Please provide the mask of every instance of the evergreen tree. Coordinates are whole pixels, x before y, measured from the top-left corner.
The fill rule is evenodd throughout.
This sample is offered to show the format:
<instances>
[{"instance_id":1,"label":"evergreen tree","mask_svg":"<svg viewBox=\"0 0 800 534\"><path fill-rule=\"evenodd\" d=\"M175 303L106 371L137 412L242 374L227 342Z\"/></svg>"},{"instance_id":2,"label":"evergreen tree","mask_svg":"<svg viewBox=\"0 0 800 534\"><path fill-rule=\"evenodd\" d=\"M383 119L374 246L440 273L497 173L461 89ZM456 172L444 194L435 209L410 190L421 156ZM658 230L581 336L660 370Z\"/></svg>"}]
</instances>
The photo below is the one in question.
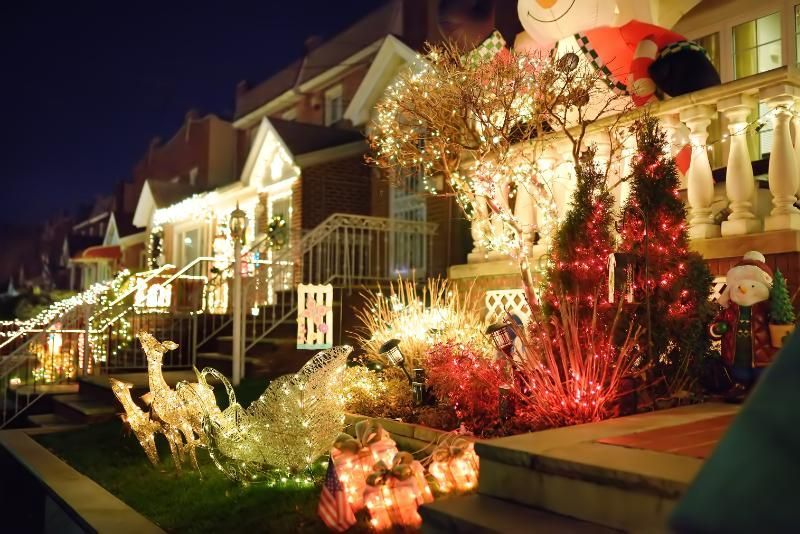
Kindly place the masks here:
<instances>
[{"instance_id":1,"label":"evergreen tree","mask_svg":"<svg viewBox=\"0 0 800 534\"><path fill-rule=\"evenodd\" d=\"M658 377L664 377L668 388L684 387L683 378L696 376L697 365L710 349L706 326L713 313L708 297L712 279L706 263L700 255L689 251L685 206L679 196L679 179L674 159L665 155L666 140L656 118L646 116L634 125L637 148L628 182L630 186L621 233L620 251L634 254L640 262L634 277L636 300L644 303L647 287L650 293L651 311L653 368ZM646 327L645 308L644 304L635 311L636 320ZM643 265L646 254L649 274L646 281ZM647 217L646 229L639 210ZM647 232L647 250L645 251L645 232Z\"/></svg>"},{"instance_id":2,"label":"evergreen tree","mask_svg":"<svg viewBox=\"0 0 800 534\"><path fill-rule=\"evenodd\" d=\"M551 253L552 267L548 275L548 291L555 296L562 295L582 300L581 304L592 304L596 294L605 295L601 288L606 287L608 272L608 257L614 247L613 223L614 219L612 211L614 199L606 187L606 177L594 164L594 150L590 149L583 153L576 167L576 187L571 198L571 206L555 235Z\"/></svg>"},{"instance_id":3,"label":"evergreen tree","mask_svg":"<svg viewBox=\"0 0 800 534\"><path fill-rule=\"evenodd\" d=\"M794 324L796 320L785 278L778 269L774 278L770 296L771 303L770 314L771 323L775 324L784 325Z\"/></svg>"}]
</instances>

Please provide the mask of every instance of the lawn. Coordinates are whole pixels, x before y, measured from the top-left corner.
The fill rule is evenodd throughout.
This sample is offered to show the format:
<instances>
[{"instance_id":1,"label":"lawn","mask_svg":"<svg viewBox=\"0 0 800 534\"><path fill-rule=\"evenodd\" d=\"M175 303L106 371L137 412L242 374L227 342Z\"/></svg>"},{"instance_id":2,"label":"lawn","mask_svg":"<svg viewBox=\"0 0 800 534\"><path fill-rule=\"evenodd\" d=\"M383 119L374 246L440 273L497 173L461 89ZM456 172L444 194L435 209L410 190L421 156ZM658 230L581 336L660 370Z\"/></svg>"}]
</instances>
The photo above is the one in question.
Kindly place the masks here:
<instances>
[{"instance_id":1,"label":"lawn","mask_svg":"<svg viewBox=\"0 0 800 534\"><path fill-rule=\"evenodd\" d=\"M205 449L198 452L203 478L185 464L183 473L179 478L175 473L166 442L159 436L158 441L161 464L158 469L152 468L134 435L124 435L122 421L116 420L78 430L38 436L38 441L74 468L95 481L129 505L169 532L258 533L309 532L327 532L316 513L323 469L317 470L316 485L312 487L270 487L266 485L242 486L226 478L211 462ZM245 404L264 391L264 381L242 383L236 394ZM365 532L366 519L362 518L353 532Z\"/></svg>"}]
</instances>

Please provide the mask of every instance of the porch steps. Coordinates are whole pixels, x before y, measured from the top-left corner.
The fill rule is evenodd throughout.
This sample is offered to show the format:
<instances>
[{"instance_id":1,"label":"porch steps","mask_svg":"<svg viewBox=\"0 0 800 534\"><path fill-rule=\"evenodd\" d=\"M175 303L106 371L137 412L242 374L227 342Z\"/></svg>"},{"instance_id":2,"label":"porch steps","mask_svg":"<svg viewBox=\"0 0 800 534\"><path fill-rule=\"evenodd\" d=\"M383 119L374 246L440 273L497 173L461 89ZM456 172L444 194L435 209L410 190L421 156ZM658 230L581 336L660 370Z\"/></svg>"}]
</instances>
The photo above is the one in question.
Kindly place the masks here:
<instances>
[{"instance_id":1,"label":"porch steps","mask_svg":"<svg viewBox=\"0 0 800 534\"><path fill-rule=\"evenodd\" d=\"M30 426L49 432L65 430L77 428L83 426L83 425L75 423L62 416L52 413L28 415L27 420Z\"/></svg>"},{"instance_id":2,"label":"porch steps","mask_svg":"<svg viewBox=\"0 0 800 534\"><path fill-rule=\"evenodd\" d=\"M479 497L510 504L509 513L519 514L521 524L525 525L528 510L574 519L607 528L630 532L666 532L666 519L703 463L703 459L660 451L598 442L604 439L664 428L668 436L671 427L734 414L739 407L725 404L708 403L612 419L601 422L476 442L475 448L480 458ZM422 508L423 517L433 517L432 525L455 525L456 532L507 532L502 514L490 516L482 523L472 517L471 507L484 506L484 500L456 497L440 504L427 505ZM476 525L474 530L459 525L469 525L470 520Z\"/></svg>"},{"instance_id":3,"label":"porch steps","mask_svg":"<svg viewBox=\"0 0 800 534\"><path fill-rule=\"evenodd\" d=\"M612 534L619 531L598 525L524 506L488 496L479 495L470 495L455 499L441 499L420 509L423 520L422 534L456 534L460 533L479 534L548 534L552 533L567 534Z\"/></svg>"},{"instance_id":4,"label":"porch steps","mask_svg":"<svg viewBox=\"0 0 800 534\"><path fill-rule=\"evenodd\" d=\"M117 416L122 411L121 407L116 406L107 402L101 401L77 394L73 395L62 395L53 399L53 413L71 422L78 424L89 424L102 422L110 420Z\"/></svg>"}]
</instances>

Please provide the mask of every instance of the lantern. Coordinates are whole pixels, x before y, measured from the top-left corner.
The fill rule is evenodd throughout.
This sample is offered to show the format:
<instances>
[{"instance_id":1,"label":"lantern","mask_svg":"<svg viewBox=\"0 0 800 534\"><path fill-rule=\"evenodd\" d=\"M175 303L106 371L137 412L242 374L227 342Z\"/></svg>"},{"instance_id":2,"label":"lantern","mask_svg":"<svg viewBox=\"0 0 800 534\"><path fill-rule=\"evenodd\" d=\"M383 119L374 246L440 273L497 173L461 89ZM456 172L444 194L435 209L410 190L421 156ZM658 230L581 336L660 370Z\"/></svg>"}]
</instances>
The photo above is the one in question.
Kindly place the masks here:
<instances>
[{"instance_id":1,"label":"lantern","mask_svg":"<svg viewBox=\"0 0 800 534\"><path fill-rule=\"evenodd\" d=\"M388 465L392 462L398 451L395 443L381 426L369 420L358 422L355 427L355 438L343 433L335 442L331 455L352 509L356 512L364 507L364 492L368 475L373 472L375 464L382 462Z\"/></svg>"},{"instance_id":2,"label":"lantern","mask_svg":"<svg viewBox=\"0 0 800 534\"><path fill-rule=\"evenodd\" d=\"M248 220L245 212L239 208L238 201L235 210L230 213L229 226L231 237L235 242L238 241L243 244L246 231Z\"/></svg>"},{"instance_id":3,"label":"lantern","mask_svg":"<svg viewBox=\"0 0 800 534\"><path fill-rule=\"evenodd\" d=\"M489 326L486 330L486 335L490 337L497 350L505 354L508 358L512 357L514 350L513 340L514 336L513 330L511 324L507 322L500 323L495 323Z\"/></svg>"},{"instance_id":4,"label":"lantern","mask_svg":"<svg viewBox=\"0 0 800 534\"><path fill-rule=\"evenodd\" d=\"M404 357L399 347L400 341L399 339L391 339L380 346L378 351L380 355L386 358L388 362L402 369L408 380L409 384L413 384L413 381L409 373L404 364Z\"/></svg>"},{"instance_id":5,"label":"lantern","mask_svg":"<svg viewBox=\"0 0 800 534\"><path fill-rule=\"evenodd\" d=\"M421 526L422 520L418 512L418 507L425 502L431 502L433 498L423 472L421 464L405 451L396 455L390 469L384 461L376 464L373 471L367 478L367 485L364 492L364 502L370 514L370 524L375 531L386 531L396 528L404 528L417 529Z\"/></svg>"},{"instance_id":6,"label":"lantern","mask_svg":"<svg viewBox=\"0 0 800 534\"><path fill-rule=\"evenodd\" d=\"M429 471L434 478L440 491L447 493L451 491L468 491L473 489L477 486L479 469L479 459L474 450L474 444L462 438L458 438L447 444L440 445L433 453Z\"/></svg>"}]
</instances>

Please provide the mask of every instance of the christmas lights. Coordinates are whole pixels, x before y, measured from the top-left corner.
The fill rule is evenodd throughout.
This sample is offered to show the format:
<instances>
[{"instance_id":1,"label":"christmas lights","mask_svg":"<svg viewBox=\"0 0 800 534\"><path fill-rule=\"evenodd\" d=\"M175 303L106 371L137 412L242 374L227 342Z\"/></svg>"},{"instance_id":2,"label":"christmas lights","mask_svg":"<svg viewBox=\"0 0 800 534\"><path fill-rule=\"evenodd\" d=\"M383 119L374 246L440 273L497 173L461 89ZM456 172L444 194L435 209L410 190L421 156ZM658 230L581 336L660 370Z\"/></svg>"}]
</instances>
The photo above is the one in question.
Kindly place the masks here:
<instances>
[{"instance_id":1,"label":"christmas lights","mask_svg":"<svg viewBox=\"0 0 800 534\"><path fill-rule=\"evenodd\" d=\"M477 487L479 468L479 459L474 450L474 443L461 437L451 437L437 447L431 455L431 462L428 466L428 470L436 482L439 491L446 493L453 491L470 491Z\"/></svg>"},{"instance_id":2,"label":"christmas lights","mask_svg":"<svg viewBox=\"0 0 800 534\"><path fill-rule=\"evenodd\" d=\"M424 475L422 465L406 452L396 454L391 464L379 461L368 476L363 499L370 516L370 527L379 532L406 528L417 529L421 526L422 520L418 512L418 506L434 500Z\"/></svg>"},{"instance_id":3,"label":"christmas lights","mask_svg":"<svg viewBox=\"0 0 800 534\"><path fill-rule=\"evenodd\" d=\"M286 472L296 473L308 468L317 459L328 451L344 425L344 397L339 387L351 347L340 346L318 353L295 374L283 376L273 381L262 395L245 410L238 404L233 389L227 379L214 369L204 369L200 375L212 375L221 381L226 389L229 400L229 406L217 415L204 417L204 428L211 456L218 468L231 478L244 482L260 478L264 473L275 469Z\"/></svg>"}]
</instances>

